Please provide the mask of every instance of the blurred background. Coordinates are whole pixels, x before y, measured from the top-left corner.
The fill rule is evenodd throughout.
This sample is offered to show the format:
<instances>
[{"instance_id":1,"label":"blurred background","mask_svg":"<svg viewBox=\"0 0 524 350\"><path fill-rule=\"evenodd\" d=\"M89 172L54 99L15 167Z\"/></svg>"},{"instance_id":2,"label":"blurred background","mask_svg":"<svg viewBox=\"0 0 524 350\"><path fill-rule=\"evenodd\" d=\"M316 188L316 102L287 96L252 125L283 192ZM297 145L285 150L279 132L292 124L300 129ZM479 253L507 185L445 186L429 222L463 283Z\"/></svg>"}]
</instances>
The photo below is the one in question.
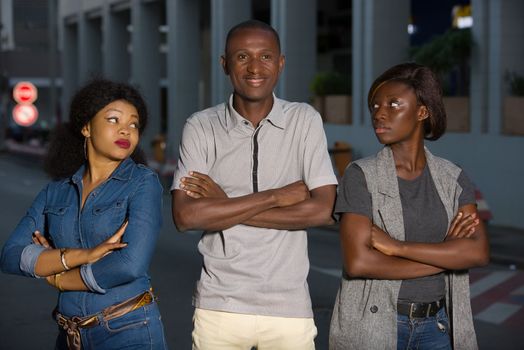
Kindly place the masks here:
<instances>
[{"instance_id":1,"label":"blurred background","mask_svg":"<svg viewBox=\"0 0 524 350\"><path fill-rule=\"evenodd\" d=\"M442 79L449 122L448 133L431 147L435 153L452 160L464 168L480 189L480 194L489 206L492 223L524 229L521 200L524 196L524 187L519 185L524 176L524 23L524 0L396 0L211 0L66 0L0 0L0 76L1 112L0 147L17 146L12 143L37 146L44 152L50 128L67 119L70 96L90 77L102 75L112 79L128 81L140 87L149 104L152 120L142 141L154 167L167 174L171 172L184 121L193 112L224 101L230 93L230 84L219 63L228 29L239 21L254 18L270 23L279 31L287 61L276 92L282 99L311 102L322 114L330 147L346 149L350 146L352 158L370 155L379 148L372 131L365 100L370 83L385 69L400 62L412 60L432 67ZM37 97L32 106L17 110L23 121L16 123L12 116L17 103L12 97L15 86L22 81L31 82L37 89ZM343 152L331 150L341 158Z\"/></svg>"},{"instance_id":2,"label":"blurred background","mask_svg":"<svg viewBox=\"0 0 524 350\"><path fill-rule=\"evenodd\" d=\"M524 227L523 213L524 145L524 0L125 0L0 0L0 243L5 240L46 179L39 167L53 126L67 120L69 100L76 90L91 77L102 76L138 85L149 105L150 121L141 142L151 166L158 171L168 189L184 122L193 112L225 101L232 89L218 61L224 49L226 32L236 23L252 18L267 22L279 32L286 64L275 95L288 100L311 103L321 113L335 170L340 176L349 161L375 153L381 147L374 136L367 108L366 95L373 80L388 67L404 61L414 61L430 66L441 77L448 116L448 131L439 141L427 144L433 152L460 165L476 183L479 209L490 230L493 265L472 272L473 305L481 349L495 347L505 338L508 348L523 349L522 325L524 321L524 279L523 275ZM192 286L200 270L200 258L196 250L198 234L177 235L169 214L170 197L165 195L165 221L160 245L152 267L172 347L186 349L190 343ZM43 284L0 274L0 284L10 287L0 292L0 306L7 309L0 318L0 344L0 348L47 348L56 331L48 313L52 308L55 293ZM313 229L310 238L311 275L310 284L319 334L317 348L327 347L327 328L340 274L340 257L336 227Z\"/></svg>"}]
</instances>

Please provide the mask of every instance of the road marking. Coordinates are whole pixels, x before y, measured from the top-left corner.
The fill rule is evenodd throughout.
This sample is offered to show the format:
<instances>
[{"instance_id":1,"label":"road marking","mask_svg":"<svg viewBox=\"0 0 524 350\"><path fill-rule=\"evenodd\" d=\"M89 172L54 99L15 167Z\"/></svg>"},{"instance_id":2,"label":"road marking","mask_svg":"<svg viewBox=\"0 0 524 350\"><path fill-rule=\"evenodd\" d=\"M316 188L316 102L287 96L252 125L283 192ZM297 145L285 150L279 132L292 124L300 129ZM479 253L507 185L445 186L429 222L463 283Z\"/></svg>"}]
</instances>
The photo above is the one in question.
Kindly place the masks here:
<instances>
[{"instance_id":1,"label":"road marking","mask_svg":"<svg viewBox=\"0 0 524 350\"><path fill-rule=\"evenodd\" d=\"M524 285L516 289L511 292L510 295L516 295L520 296L524 295Z\"/></svg>"},{"instance_id":2,"label":"road marking","mask_svg":"<svg viewBox=\"0 0 524 350\"><path fill-rule=\"evenodd\" d=\"M339 278L341 278L342 274L342 273L341 269L331 268L323 268L312 265L310 265L310 269L317 272L334 277Z\"/></svg>"},{"instance_id":3,"label":"road marking","mask_svg":"<svg viewBox=\"0 0 524 350\"><path fill-rule=\"evenodd\" d=\"M496 302L491 305L481 312L474 316L474 319L498 325L502 323L514 314L519 311L522 307L521 305L517 305L505 303Z\"/></svg>"},{"instance_id":4,"label":"road marking","mask_svg":"<svg viewBox=\"0 0 524 350\"><path fill-rule=\"evenodd\" d=\"M504 282L514 276L517 273L513 271L495 271L477 281L470 285L470 292L471 298L474 298L485 292L490 289Z\"/></svg>"}]
</instances>

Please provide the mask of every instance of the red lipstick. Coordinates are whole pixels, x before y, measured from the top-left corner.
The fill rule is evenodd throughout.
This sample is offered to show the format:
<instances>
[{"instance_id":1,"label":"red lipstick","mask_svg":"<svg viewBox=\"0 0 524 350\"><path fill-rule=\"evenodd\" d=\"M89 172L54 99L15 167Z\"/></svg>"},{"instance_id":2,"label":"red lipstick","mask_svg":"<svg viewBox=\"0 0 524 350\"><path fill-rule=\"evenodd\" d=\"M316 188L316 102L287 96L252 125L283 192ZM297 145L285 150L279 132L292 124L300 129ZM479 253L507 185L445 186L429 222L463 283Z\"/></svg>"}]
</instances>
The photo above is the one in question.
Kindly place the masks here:
<instances>
[{"instance_id":1,"label":"red lipstick","mask_svg":"<svg viewBox=\"0 0 524 350\"><path fill-rule=\"evenodd\" d=\"M130 142L128 140L124 139L120 139L114 142L118 147L125 149L129 149L130 147Z\"/></svg>"}]
</instances>

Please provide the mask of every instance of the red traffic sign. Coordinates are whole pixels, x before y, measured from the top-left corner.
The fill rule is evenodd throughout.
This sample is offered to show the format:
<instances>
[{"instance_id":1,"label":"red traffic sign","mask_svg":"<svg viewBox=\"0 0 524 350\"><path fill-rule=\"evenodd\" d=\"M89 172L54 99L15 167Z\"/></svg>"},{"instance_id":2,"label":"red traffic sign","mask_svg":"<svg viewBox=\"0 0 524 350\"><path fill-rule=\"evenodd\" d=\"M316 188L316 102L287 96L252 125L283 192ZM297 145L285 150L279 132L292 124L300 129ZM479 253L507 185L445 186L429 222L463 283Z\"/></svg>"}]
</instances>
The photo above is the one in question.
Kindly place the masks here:
<instances>
[{"instance_id":1,"label":"red traffic sign","mask_svg":"<svg viewBox=\"0 0 524 350\"><path fill-rule=\"evenodd\" d=\"M37 89L33 83L26 81L21 81L14 86L13 93L13 97L16 102L20 104L30 104L34 102L37 98L38 94Z\"/></svg>"},{"instance_id":2,"label":"red traffic sign","mask_svg":"<svg viewBox=\"0 0 524 350\"><path fill-rule=\"evenodd\" d=\"M36 107L32 104L18 104L13 108L12 115L13 119L15 123L21 126L27 127L33 125L37 121L38 117L38 111Z\"/></svg>"}]
</instances>

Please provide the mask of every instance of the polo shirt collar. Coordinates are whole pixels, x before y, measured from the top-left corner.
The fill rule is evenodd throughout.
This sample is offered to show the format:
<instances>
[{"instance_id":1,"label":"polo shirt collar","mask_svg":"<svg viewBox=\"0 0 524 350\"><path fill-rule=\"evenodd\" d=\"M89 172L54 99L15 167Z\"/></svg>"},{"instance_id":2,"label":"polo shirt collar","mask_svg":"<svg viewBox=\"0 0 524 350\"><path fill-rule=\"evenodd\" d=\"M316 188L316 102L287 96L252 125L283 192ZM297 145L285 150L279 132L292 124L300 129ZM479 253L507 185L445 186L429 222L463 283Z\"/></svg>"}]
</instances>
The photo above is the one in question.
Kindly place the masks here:
<instances>
[{"instance_id":1,"label":"polo shirt collar","mask_svg":"<svg viewBox=\"0 0 524 350\"><path fill-rule=\"evenodd\" d=\"M276 127L283 130L285 125L284 120L284 116L282 104L282 101L276 97L273 92L273 105L271 110L267 116L262 120L267 120L271 124ZM225 120L225 124L228 132L234 129L244 121L248 120L242 116L234 109L233 104L233 94L231 94L228 101L226 105L226 111L224 116Z\"/></svg>"}]
</instances>

